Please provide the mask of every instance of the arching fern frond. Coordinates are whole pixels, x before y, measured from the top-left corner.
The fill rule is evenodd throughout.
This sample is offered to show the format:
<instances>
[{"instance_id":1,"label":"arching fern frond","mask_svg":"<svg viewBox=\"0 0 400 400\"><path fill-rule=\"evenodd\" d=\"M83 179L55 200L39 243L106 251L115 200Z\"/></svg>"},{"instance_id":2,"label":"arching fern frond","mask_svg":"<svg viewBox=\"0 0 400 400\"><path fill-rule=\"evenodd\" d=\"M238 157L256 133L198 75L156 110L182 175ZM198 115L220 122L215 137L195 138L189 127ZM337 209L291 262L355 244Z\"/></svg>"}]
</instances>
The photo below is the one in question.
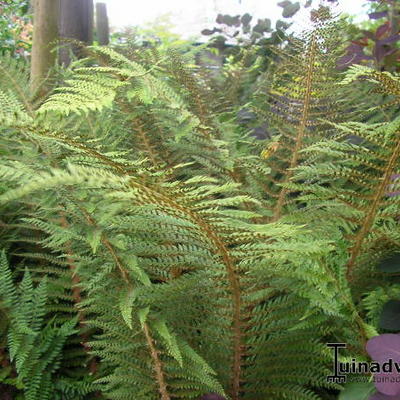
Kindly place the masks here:
<instances>
[{"instance_id":1,"label":"arching fern frond","mask_svg":"<svg viewBox=\"0 0 400 400\"><path fill-rule=\"evenodd\" d=\"M349 247L349 258L347 268L347 276L351 280L370 264L363 255L370 254L372 250L377 257L398 246L399 240L397 225L397 178L399 170L400 144L399 136L400 118L395 118L392 122L376 124L352 123L334 124L335 129L343 133L343 141L326 140L316 143L304 150L304 153L316 158L317 162L296 169L294 180L312 183L307 185L290 185L293 190L304 190L306 194L301 200L308 204L311 210L316 207L341 219L343 228L348 233ZM349 72L348 82L357 76L370 77L375 84L379 83L382 89L394 96L397 92L397 79L386 72L382 73L356 67ZM360 144L351 144L349 137L358 137Z\"/></svg>"}]
</instances>

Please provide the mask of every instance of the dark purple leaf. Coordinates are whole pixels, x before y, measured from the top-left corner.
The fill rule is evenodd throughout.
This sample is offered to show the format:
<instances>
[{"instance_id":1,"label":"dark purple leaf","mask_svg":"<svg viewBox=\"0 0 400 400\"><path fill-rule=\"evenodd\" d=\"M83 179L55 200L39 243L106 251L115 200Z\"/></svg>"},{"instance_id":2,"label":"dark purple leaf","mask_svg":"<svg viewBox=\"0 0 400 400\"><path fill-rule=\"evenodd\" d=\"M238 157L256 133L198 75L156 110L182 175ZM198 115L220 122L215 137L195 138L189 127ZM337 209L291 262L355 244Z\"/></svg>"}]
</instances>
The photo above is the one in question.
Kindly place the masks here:
<instances>
[{"instance_id":1,"label":"dark purple leaf","mask_svg":"<svg viewBox=\"0 0 400 400\"><path fill-rule=\"evenodd\" d=\"M343 69L348 67L352 65L353 64L359 64L359 62L363 59L357 54L346 54L346 55L338 59L337 63L337 67L340 69Z\"/></svg>"},{"instance_id":2,"label":"dark purple leaf","mask_svg":"<svg viewBox=\"0 0 400 400\"><path fill-rule=\"evenodd\" d=\"M337 64L338 68L345 68L353 64L358 64L365 60L368 60L373 58L364 54L364 47L359 44L352 42L347 48L347 53L338 60Z\"/></svg>"},{"instance_id":3,"label":"dark purple leaf","mask_svg":"<svg viewBox=\"0 0 400 400\"><path fill-rule=\"evenodd\" d=\"M348 53L363 54L364 54L364 47L357 43L352 42L346 49Z\"/></svg>"},{"instance_id":4,"label":"dark purple leaf","mask_svg":"<svg viewBox=\"0 0 400 400\"><path fill-rule=\"evenodd\" d=\"M380 362L384 362L391 358L393 361L400 362L400 334L382 334L369 339L366 345L366 349L368 353L374 361Z\"/></svg>"},{"instance_id":5,"label":"dark purple leaf","mask_svg":"<svg viewBox=\"0 0 400 400\"><path fill-rule=\"evenodd\" d=\"M374 46L373 53L374 58L379 62L381 62L385 56L386 55L386 51L385 47L378 44Z\"/></svg>"},{"instance_id":6,"label":"dark purple leaf","mask_svg":"<svg viewBox=\"0 0 400 400\"><path fill-rule=\"evenodd\" d=\"M383 58L391 54L397 50L392 48L386 44L382 44L382 41L377 41L375 45L373 50L373 54L375 58L378 62L380 62L384 59Z\"/></svg>"},{"instance_id":7,"label":"dark purple leaf","mask_svg":"<svg viewBox=\"0 0 400 400\"><path fill-rule=\"evenodd\" d=\"M374 12L369 14L369 18L372 19L378 19L388 16L388 11L384 11L380 12Z\"/></svg>"},{"instance_id":8,"label":"dark purple leaf","mask_svg":"<svg viewBox=\"0 0 400 400\"><path fill-rule=\"evenodd\" d=\"M363 30L361 31L368 39L375 40L375 34L367 30Z\"/></svg>"},{"instance_id":9,"label":"dark purple leaf","mask_svg":"<svg viewBox=\"0 0 400 400\"><path fill-rule=\"evenodd\" d=\"M392 35L384 39L379 40L380 43L383 44L390 44L396 42L400 39L400 35L398 34L394 34L396 35Z\"/></svg>"},{"instance_id":10,"label":"dark purple leaf","mask_svg":"<svg viewBox=\"0 0 400 400\"><path fill-rule=\"evenodd\" d=\"M375 36L376 39L380 39L390 30L390 26L389 23L386 22L377 28Z\"/></svg>"}]
</instances>

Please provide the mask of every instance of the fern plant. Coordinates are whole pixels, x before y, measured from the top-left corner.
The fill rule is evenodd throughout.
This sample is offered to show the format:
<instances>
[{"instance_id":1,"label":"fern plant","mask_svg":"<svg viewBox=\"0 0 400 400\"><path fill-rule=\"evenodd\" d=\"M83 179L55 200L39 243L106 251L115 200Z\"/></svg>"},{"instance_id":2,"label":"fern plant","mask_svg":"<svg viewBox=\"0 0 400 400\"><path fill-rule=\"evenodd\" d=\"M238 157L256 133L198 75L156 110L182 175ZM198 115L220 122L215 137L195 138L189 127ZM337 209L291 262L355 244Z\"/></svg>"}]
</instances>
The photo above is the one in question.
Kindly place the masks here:
<instances>
[{"instance_id":1,"label":"fern plant","mask_svg":"<svg viewBox=\"0 0 400 400\"><path fill-rule=\"evenodd\" d=\"M4 251L1 257L1 278L0 283L2 307L5 311L4 317L9 326L7 330L7 339L10 362L14 363L18 378L14 379L9 378L5 382L23 389L24 393L24 399L50 399L57 398L57 388L65 378L57 375L67 339L75 333L76 319L72 318L61 324L53 319L46 322L45 317L47 312L46 305L48 303L47 282L44 278L38 286L34 288L31 276L27 269L18 288L14 285L12 274L8 265ZM75 392L76 399L91 391L88 383L85 389Z\"/></svg>"},{"instance_id":2,"label":"fern plant","mask_svg":"<svg viewBox=\"0 0 400 400\"><path fill-rule=\"evenodd\" d=\"M387 190L396 191L397 157L397 120L379 124L337 121L339 111L349 100L334 69L333 36L336 31L325 7L313 13L315 29L285 50L284 65L276 70L265 114L280 136L258 143L236 120L237 105L229 97L216 113L211 107L216 101L208 75L191 67L179 53L89 47L87 59L74 64L63 76L63 84L35 107L23 91L14 91L0 81L2 147L0 201L3 210L2 239L13 268L4 267L0 274L3 295L0 311L11 316L3 334L1 355L24 386L20 393L29 398L194 399L213 393L231 400L248 399L332 399L342 386L326 381L332 361L326 342L343 341L349 344L348 355L365 359L364 342L377 332L373 294L362 303L361 296L374 287L376 276L363 260L374 254L374 262L397 247L396 198L387 196ZM396 95L396 77L353 68L347 79L368 75ZM302 67L287 84L293 60L300 60ZM347 140L346 134L361 136L366 142L356 146ZM325 113L335 96L343 96ZM7 69L12 76L12 63L6 58ZM51 340L58 341L47 353ZM52 369L43 370L53 360ZM13 281L21 281L17 290Z\"/></svg>"}]
</instances>

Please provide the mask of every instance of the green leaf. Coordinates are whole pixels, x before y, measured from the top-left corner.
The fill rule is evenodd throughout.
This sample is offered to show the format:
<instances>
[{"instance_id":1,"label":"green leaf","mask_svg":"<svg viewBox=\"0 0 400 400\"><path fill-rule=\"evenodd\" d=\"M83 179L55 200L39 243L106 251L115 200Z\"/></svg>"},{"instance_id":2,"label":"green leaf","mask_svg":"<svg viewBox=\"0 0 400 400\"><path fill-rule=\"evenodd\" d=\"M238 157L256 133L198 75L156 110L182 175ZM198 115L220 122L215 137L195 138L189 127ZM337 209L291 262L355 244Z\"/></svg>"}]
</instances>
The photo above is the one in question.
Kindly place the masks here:
<instances>
[{"instance_id":1,"label":"green leaf","mask_svg":"<svg viewBox=\"0 0 400 400\"><path fill-rule=\"evenodd\" d=\"M133 274L136 279L144 285L147 286L151 286L151 282L146 272L141 269L138 263L138 258L136 255L132 254L131 255L122 257L124 260L129 269Z\"/></svg>"},{"instance_id":2,"label":"green leaf","mask_svg":"<svg viewBox=\"0 0 400 400\"><path fill-rule=\"evenodd\" d=\"M146 307L139 310L138 313L139 320L142 326L142 328L147 319L147 317L150 311L150 307Z\"/></svg>"},{"instance_id":3,"label":"green leaf","mask_svg":"<svg viewBox=\"0 0 400 400\"><path fill-rule=\"evenodd\" d=\"M93 254L96 254L98 247L100 244L101 243L102 231L98 229L97 229L90 231L87 236L88 242L92 248Z\"/></svg>"},{"instance_id":4,"label":"green leaf","mask_svg":"<svg viewBox=\"0 0 400 400\"><path fill-rule=\"evenodd\" d=\"M134 288L130 288L128 289L122 293L119 303L119 307L123 318L125 322L130 329L133 329L132 322L132 309L133 303L136 297L136 292Z\"/></svg>"},{"instance_id":5,"label":"green leaf","mask_svg":"<svg viewBox=\"0 0 400 400\"><path fill-rule=\"evenodd\" d=\"M109 239L110 243L116 247L121 250L126 250L127 248L127 241L125 235L121 234L116 235L116 236Z\"/></svg>"},{"instance_id":6,"label":"green leaf","mask_svg":"<svg viewBox=\"0 0 400 400\"><path fill-rule=\"evenodd\" d=\"M369 340L371 338L379 335L379 333L376 329L375 327L370 324L368 324L364 322L363 325L366 336Z\"/></svg>"},{"instance_id":7,"label":"green leaf","mask_svg":"<svg viewBox=\"0 0 400 400\"><path fill-rule=\"evenodd\" d=\"M161 321L159 320L153 323L154 328L158 333L166 342L168 349L170 352L172 356L179 364L182 368L183 362L183 360L181 352L175 338L170 332L165 322L166 321Z\"/></svg>"},{"instance_id":8,"label":"green leaf","mask_svg":"<svg viewBox=\"0 0 400 400\"><path fill-rule=\"evenodd\" d=\"M16 291L12 278L12 274L8 264L7 258L5 252L6 251L2 251L0 255L0 297L3 303L3 307L11 307L17 302L17 298Z\"/></svg>"}]
</instances>

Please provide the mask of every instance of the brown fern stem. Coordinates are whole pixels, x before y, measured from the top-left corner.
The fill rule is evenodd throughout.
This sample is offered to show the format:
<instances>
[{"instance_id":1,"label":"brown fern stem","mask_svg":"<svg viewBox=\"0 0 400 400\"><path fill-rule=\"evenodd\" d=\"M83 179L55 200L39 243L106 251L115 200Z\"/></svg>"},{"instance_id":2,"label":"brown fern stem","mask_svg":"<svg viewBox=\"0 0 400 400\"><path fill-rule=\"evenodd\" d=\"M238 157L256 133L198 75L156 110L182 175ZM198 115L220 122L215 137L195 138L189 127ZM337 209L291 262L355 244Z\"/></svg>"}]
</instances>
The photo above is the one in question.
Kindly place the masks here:
<instances>
[{"instance_id":1,"label":"brown fern stem","mask_svg":"<svg viewBox=\"0 0 400 400\"><path fill-rule=\"evenodd\" d=\"M305 55L309 58L305 83L306 83L306 89L304 97L304 101L301 120L298 126L295 142L295 147L293 151L288 170L283 183L287 183L293 175L293 170L297 165L299 157L299 153L303 145L303 139L306 132L306 128L309 118L311 102L311 97L315 67L315 62L317 47L316 33L312 36L309 53ZM280 219L282 211L288 191L286 188L282 188L274 211L274 215L271 222L274 222Z\"/></svg>"},{"instance_id":2,"label":"brown fern stem","mask_svg":"<svg viewBox=\"0 0 400 400\"><path fill-rule=\"evenodd\" d=\"M159 357L159 354L156 348L147 323L143 323L143 331L146 338L147 343L149 347L151 356L153 361L156 379L161 397L160 400L170 400L170 396L169 396L163 370L162 367L162 363Z\"/></svg>"},{"instance_id":3,"label":"brown fern stem","mask_svg":"<svg viewBox=\"0 0 400 400\"><path fill-rule=\"evenodd\" d=\"M164 163L165 162L154 148L148 136L143 128L145 123L142 117L137 117L132 120L133 128L137 133L141 142L144 151L148 156L153 166L155 167L159 166L160 162ZM136 105L128 105L122 102L118 102L122 110L128 114L132 113L128 106L134 107ZM144 119L148 121L149 117L147 114Z\"/></svg>"},{"instance_id":4,"label":"brown fern stem","mask_svg":"<svg viewBox=\"0 0 400 400\"><path fill-rule=\"evenodd\" d=\"M138 134L144 147L144 152L148 155L153 166L155 166L159 165L159 162L157 162L157 156L154 151L143 128L144 123L138 118L137 117L136 123L137 121L136 130Z\"/></svg>"},{"instance_id":5,"label":"brown fern stem","mask_svg":"<svg viewBox=\"0 0 400 400\"><path fill-rule=\"evenodd\" d=\"M397 161L400 155L400 140L398 139L396 146L390 158L382 178L374 196L372 204L367 214L359 231L356 236L354 244L350 251L350 258L347 267L346 275L348 280L351 280L353 274L356 261L361 251L363 243L367 236L374 222L380 206L382 197L384 196L391 179L391 177L397 164ZM396 135L400 134L398 131Z\"/></svg>"}]
</instances>

